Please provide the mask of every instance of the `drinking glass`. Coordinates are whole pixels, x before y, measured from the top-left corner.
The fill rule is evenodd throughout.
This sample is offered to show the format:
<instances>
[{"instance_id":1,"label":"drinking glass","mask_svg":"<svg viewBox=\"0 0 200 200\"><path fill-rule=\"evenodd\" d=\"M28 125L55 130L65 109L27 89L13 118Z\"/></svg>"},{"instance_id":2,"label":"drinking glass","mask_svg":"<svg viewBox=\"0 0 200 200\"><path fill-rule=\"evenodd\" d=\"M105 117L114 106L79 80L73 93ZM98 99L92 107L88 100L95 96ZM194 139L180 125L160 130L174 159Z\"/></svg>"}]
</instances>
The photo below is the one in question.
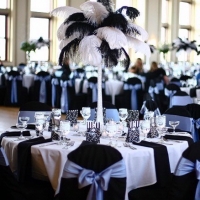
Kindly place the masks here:
<instances>
[{"instance_id":1,"label":"drinking glass","mask_svg":"<svg viewBox=\"0 0 200 200\"><path fill-rule=\"evenodd\" d=\"M180 123L180 121L169 121L169 125L172 126L173 130L173 134L175 134L175 129Z\"/></svg>"},{"instance_id":2,"label":"drinking glass","mask_svg":"<svg viewBox=\"0 0 200 200\"><path fill-rule=\"evenodd\" d=\"M146 111L144 114L144 120L150 120L150 118L154 117L154 112L152 111Z\"/></svg>"},{"instance_id":3,"label":"drinking glass","mask_svg":"<svg viewBox=\"0 0 200 200\"><path fill-rule=\"evenodd\" d=\"M125 124L125 121L128 116L128 110L124 108L120 108L119 111L119 117L123 124Z\"/></svg>"},{"instance_id":4,"label":"drinking glass","mask_svg":"<svg viewBox=\"0 0 200 200\"><path fill-rule=\"evenodd\" d=\"M16 126L20 131L20 136L17 138L20 140L24 140L25 138L23 135L23 130L27 127L27 123L19 122L16 124Z\"/></svg>"},{"instance_id":5,"label":"drinking glass","mask_svg":"<svg viewBox=\"0 0 200 200\"><path fill-rule=\"evenodd\" d=\"M27 116L23 117L19 117L19 121L23 123L26 123L27 125L28 120L29 122L30 117L25 117Z\"/></svg>"},{"instance_id":6,"label":"drinking glass","mask_svg":"<svg viewBox=\"0 0 200 200\"><path fill-rule=\"evenodd\" d=\"M90 116L91 115L91 111L90 107L82 107L82 110L80 112L82 116L84 119L84 124L87 124L87 120Z\"/></svg>"},{"instance_id":7,"label":"drinking glass","mask_svg":"<svg viewBox=\"0 0 200 200\"><path fill-rule=\"evenodd\" d=\"M59 137L59 144L62 144L63 143L62 141L62 137L63 137L64 144L65 142L66 143L66 147L68 147L68 142L69 144L70 139L66 137L69 133L70 131L70 121L68 120L62 120L64 121L60 121L60 132L61 130Z\"/></svg>"},{"instance_id":8,"label":"drinking glass","mask_svg":"<svg viewBox=\"0 0 200 200\"><path fill-rule=\"evenodd\" d=\"M149 134L150 128L150 120L142 120L140 124L140 129L144 136L144 142L146 140L147 136L148 132Z\"/></svg>"},{"instance_id":9,"label":"drinking glass","mask_svg":"<svg viewBox=\"0 0 200 200\"><path fill-rule=\"evenodd\" d=\"M43 134L43 133L45 126L46 123L45 118L36 118L35 124L36 134L38 136L42 136Z\"/></svg>"},{"instance_id":10,"label":"drinking glass","mask_svg":"<svg viewBox=\"0 0 200 200\"><path fill-rule=\"evenodd\" d=\"M73 123L73 130L76 132L80 131L79 130L79 124L77 123Z\"/></svg>"},{"instance_id":11,"label":"drinking glass","mask_svg":"<svg viewBox=\"0 0 200 200\"><path fill-rule=\"evenodd\" d=\"M162 128L166 126L166 116L162 115L160 116L156 116L155 120L156 118L156 127Z\"/></svg>"},{"instance_id":12,"label":"drinking glass","mask_svg":"<svg viewBox=\"0 0 200 200\"><path fill-rule=\"evenodd\" d=\"M55 127L57 127L57 131L59 129L61 116L61 109L52 109L54 121L55 123Z\"/></svg>"}]
</instances>

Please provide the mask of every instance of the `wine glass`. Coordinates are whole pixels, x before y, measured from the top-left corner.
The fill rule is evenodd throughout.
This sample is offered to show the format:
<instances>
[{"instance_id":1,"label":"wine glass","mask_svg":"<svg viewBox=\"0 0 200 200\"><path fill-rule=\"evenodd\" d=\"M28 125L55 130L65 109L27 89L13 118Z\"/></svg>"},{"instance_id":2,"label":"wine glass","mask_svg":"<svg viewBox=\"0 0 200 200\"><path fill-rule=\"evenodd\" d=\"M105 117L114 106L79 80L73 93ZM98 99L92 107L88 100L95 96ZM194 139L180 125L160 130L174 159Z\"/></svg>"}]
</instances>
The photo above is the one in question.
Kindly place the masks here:
<instances>
[{"instance_id":1,"label":"wine glass","mask_svg":"<svg viewBox=\"0 0 200 200\"><path fill-rule=\"evenodd\" d=\"M173 134L175 134L175 129L180 123L180 121L169 121L169 125L172 126L173 130Z\"/></svg>"},{"instance_id":2,"label":"wine glass","mask_svg":"<svg viewBox=\"0 0 200 200\"><path fill-rule=\"evenodd\" d=\"M19 117L19 121L23 123L26 123L27 125L27 123L30 119L30 117L29 117L23 116L25 117Z\"/></svg>"},{"instance_id":3,"label":"wine glass","mask_svg":"<svg viewBox=\"0 0 200 200\"><path fill-rule=\"evenodd\" d=\"M154 112L152 111L146 111L144 114L144 120L150 120L150 118L154 117Z\"/></svg>"},{"instance_id":4,"label":"wine glass","mask_svg":"<svg viewBox=\"0 0 200 200\"><path fill-rule=\"evenodd\" d=\"M45 118L36 118L35 124L36 134L38 136L43 136L43 133L45 126L46 123Z\"/></svg>"},{"instance_id":5,"label":"wine glass","mask_svg":"<svg viewBox=\"0 0 200 200\"><path fill-rule=\"evenodd\" d=\"M64 121L60 121L60 132L61 130L59 137L59 141L60 139L59 144L62 144L62 136L64 141L66 144L67 149L68 147L68 146L70 139L66 137L69 133L70 131L70 121L68 120L62 120Z\"/></svg>"},{"instance_id":6,"label":"wine glass","mask_svg":"<svg viewBox=\"0 0 200 200\"><path fill-rule=\"evenodd\" d=\"M20 140L24 140L25 138L23 135L23 130L27 127L27 123L19 122L16 124L16 126L20 131L20 136L17 138Z\"/></svg>"},{"instance_id":7,"label":"wine glass","mask_svg":"<svg viewBox=\"0 0 200 200\"><path fill-rule=\"evenodd\" d=\"M54 121L55 123L55 127L57 127L57 131L59 129L61 116L61 109L55 109L57 108L53 109L52 109Z\"/></svg>"},{"instance_id":8,"label":"wine glass","mask_svg":"<svg viewBox=\"0 0 200 200\"><path fill-rule=\"evenodd\" d=\"M149 134L150 128L150 120L141 120L140 127L141 133L143 133L144 137L144 142L146 140L147 136L148 132Z\"/></svg>"},{"instance_id":9,"label":"wine glass","mask_svg":"<svg viewBox=\"0 0 200 200\"><path fill-rule=\"evenodd\" d=\"M120 108L119 111L119 117L123 124L125 124L125 121L128 116L128 112L127 109L123 108Z\"/></svg>"},{"instance_id":10,"label":"wine glass","mask_svg":"<svg viewBox=\"0 0 200 200\"><path fill-rule=\"evenodd\" d=\"M91 111L90 107L82 107L82 110L80 112L82 116L84 119L84 124L87 124L87 120L90 116L91 115Z\"/></svg>"}]
</instances>

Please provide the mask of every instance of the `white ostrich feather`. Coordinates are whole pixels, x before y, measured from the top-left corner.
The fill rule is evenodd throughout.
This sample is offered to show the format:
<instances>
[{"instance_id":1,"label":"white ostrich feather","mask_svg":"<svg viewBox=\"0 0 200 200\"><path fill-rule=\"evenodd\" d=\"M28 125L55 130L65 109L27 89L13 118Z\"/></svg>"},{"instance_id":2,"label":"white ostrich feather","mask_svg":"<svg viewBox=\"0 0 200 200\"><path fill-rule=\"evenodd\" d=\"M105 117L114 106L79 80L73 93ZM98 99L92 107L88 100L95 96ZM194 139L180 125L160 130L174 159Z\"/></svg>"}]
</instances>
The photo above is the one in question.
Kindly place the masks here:
<instances>
[{"instance_id":1,"label":"white ostrich feather","mask_svg":"<svg viewBox=\"0 0 200 200\"><path fill-rule=\"evenodd\" d=\"M79 53L81 61L86 65L87 64L95 66L97 66L101 65L102 59L102 57L100 51L97 49L99 48L101 44L101 40L96 36L95 35L91 35L89 36L85 36L81 41L79 45Z\"/></svg>"},{"instance_id":2,"label":"white ostrich feather","mask_svg":"<svg viewBox=\"0 0 200 200\"><path fill-rule=\"evenodd\" d=\"M53 10L52 10L50 14L53 16L60 17L65 19L69 17L71 15L78 12L81 12L81 10L73 7L67 6L62 6L57 8Z\"/></svg>"},{"instance_id":3,"label":"white ostrich feather","mask_svg":"<svg viewBox=\"0 0 200 200\"><path fill-rule=\"evenodd\" d=\"M151 52L150 51L149 45L135 38L128 36L127 37L128 47L135 49L136 52L140 52L144 54L148 57L150 57Z\"/></svg>"},{"instance_id":4,"label":"white ostrich feather","mask_svg":"<svg viewBox=\"0 0 200 200\"><path fill-rule=\"evenodd\" d=\"M75 36L71 36L71 37L63 39L60 43L59 46L60 51L61 50L69 43L77 37Z\"/></svg>"},{"instance_id":5,"label":"white ostrich feather","mask_svg":"<svg viewBox=\"0 0 200 200\"><path fill-rule=\"evenodd\" d=\"M141 34L136 37L138 37L143 41L144 41L148 40L149 36L146 30L139 26L133 23L129 22L128 26L131 27L132 27L137 30L139 30L137 31ZM130 34L131 37L135 37L136 38L135 34Z\"/></svg>"},{"instance_id":6,"label":"white ostrich feather","mask_svg":"<svg viewBox=\"0 0 200 200\"><path fill-rule=\"evenodd\" d=\"M99 24L107 17L109 13L106 9L106 7L101 4L102 3L92 1L88 1L80 5L80 7L82 11L83 12L85 17L93 24Z\"/></svg>"},{"instance_id":7,"label":"white ostrich feather","mask_svg":"<svg viewBox=\"0 0 200 200\"><path fill-rule=\"evenodd\" d=\"M104 27L100 28L96 30L97 36L98 37L101 39L103 39L107 41L109 45L110 49L119 49L127 45L127 39L123 32L116 28L112 27Z\"/></svg>"},{"instance_id":8,"label":"white ostrich feather","mask_svg":"<svg viewBox=\"0 0 200 200\"><path fill-rule=\"evenodd\" d=\"M59 41L60 41L64 39L65 39L65 33L69 25L70 25L74 22L70 22L65 24L63 22L59 27L57 31L57 37Z\"/></svg>"}]
</instances>

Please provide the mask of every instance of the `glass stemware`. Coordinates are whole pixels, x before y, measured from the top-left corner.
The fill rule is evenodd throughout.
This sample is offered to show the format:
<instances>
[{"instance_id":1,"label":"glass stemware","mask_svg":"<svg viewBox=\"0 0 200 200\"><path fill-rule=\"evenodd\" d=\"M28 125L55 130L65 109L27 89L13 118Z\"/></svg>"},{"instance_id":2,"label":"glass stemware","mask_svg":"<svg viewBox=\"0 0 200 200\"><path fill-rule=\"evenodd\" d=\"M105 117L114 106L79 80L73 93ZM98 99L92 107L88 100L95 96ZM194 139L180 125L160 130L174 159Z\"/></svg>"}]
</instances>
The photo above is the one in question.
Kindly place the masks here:
<instances>
[{"instance_id":1,"label":"glass stemware","mask_svg":"<svg viewBox=\"0 0 200 200\"><path fill-rule=\"evenodd\" d=\"M84 120L84 122L82 123L87 124L87 120L90 116L91 115L91 111L90 107L82 107L82 110L80 112Z\"/></svg>"},{"instance_id":2,"label":"glass stemware","mask_svg":"<svg viewBox=\"0 0 200 200\"><path fill-rule=\"evenodd\" d=\"M128 116L128 110L124 108L120 108L119 111L119 117L123 124L124 126L125 122L125 121Z\"/></svg>"},{"instance_id":3,"label":"glass stemware","mask_svg":"<svg viewBox=\"0 0 200 200\"><path fill-rule=\"evenodd\" d=\"M140 124L140 128L142 135L143 133L144 139L143 140L145 141L147 137L148 132L149 134L150 128L150 120L142 120Z\"/></svg>"},{"instance_id":4,"label":"glass stemware","mask_svg":"<svg viewBox=\"0 0 200 200\"><path fill-rule=\"evenodd\" d=\"M16 126L20 131L20 136L17 138L20 140L24 140L25 138L23 135L23 130L27 127L27 123L20 122L16 124Z\"/></svg>"},{"instance_id":5,"label":"glass stemware","mask_svg":"<svg viewBox=\"0 0 200 200\"><path fill-rule=\"evenodd\" d=\"M71 139L67 138L68 133L69 135L70 129L70 121L68 120L62 120L64 121L60 121L60 130L61 132L59 136L59 144L62 144L63 142L64 140L64 143L67 145L63 148L68 148L68 145L70 140ZM63 136L63 141L62 142L62 138Z\"/></svg>"},{"instance_id":6,"label":"glass stemware","mask_svg":"<svg viewBox=\"0 0 200 200\"><path fill-rule=\"evenodd\" d=\"M52 109L54 121L55 122L54 126L55 125L56 130L59 130L60 125L61 113L61 109Z\"/></svg>"},{"instance_id":7,"label":"glass stemware","mask_svg":"<svg viewBox=\"0 0 200 200\"><path fill-rule=\"evenodd\" d=\"M154 112L152 111L146 111L144 114L144 120L150 120L150 118L154 117Z\"/></svg>"},{"instance_id":8,"label":"glass stemware","mask_svg":"<svg viewBox=\"0 0 200 200\"><path fill-rule=\"evenodd\" d=\"M35 124L36 134L38 136L43 136L43 132L46 124L45 119L46 118L38 118L40 119L36 118Z\"/></svg>"},{"instance_id":9,"label":"glass stemware","mask_svg":"<svg viewBox=\"0 0 200 200\"><path fill-rule=\"evenodd\" d=\"M175 134L175 130L178 125L179 125L180 121L169 121L169 125L172 126L173 130L173 134Z\"/></svg>"}]
</instances>

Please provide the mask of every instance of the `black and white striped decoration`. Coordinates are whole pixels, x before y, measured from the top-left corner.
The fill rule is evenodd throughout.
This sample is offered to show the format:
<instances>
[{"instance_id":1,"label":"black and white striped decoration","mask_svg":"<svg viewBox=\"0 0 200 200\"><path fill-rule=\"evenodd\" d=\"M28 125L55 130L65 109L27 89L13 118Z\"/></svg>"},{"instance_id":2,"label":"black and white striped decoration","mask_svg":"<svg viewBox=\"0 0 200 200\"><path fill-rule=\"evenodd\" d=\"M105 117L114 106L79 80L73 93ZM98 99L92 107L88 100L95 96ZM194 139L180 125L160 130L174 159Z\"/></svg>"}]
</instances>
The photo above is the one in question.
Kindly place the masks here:
<instances>
[{"instance_id":1,"label":"black and white striped decoration","mask_svg":"<svg viewBox=\"0 0 200 200\"><path fill-rule=\"evenodd\" d=\"M0 151L0 166L8 166L9 164L7 157L3 148L1 146Z\"/></svg>"},{"instance_id":2,"label":"black and white striped decoration","mask_svg":"<svg viewBox=\"0 0 200 200\"><path fill-rule=\"evenodd\" d=\"M129 123L129 127L132 128L139 128L139 120L135 121L130 121Z\"/></svg>"},{"instance_id":3,"label":"black and white striped decoration","mask_svg":"<svg viewBox=\"0 0 200 200\"><path fill-rule=\"evenodd\" d=\"M87 122L87 128L86 137L86 141L98 143L100 143L100 139L101 135L100 130L100 123L98 122Z\"/></svg>"}]
</instances>

